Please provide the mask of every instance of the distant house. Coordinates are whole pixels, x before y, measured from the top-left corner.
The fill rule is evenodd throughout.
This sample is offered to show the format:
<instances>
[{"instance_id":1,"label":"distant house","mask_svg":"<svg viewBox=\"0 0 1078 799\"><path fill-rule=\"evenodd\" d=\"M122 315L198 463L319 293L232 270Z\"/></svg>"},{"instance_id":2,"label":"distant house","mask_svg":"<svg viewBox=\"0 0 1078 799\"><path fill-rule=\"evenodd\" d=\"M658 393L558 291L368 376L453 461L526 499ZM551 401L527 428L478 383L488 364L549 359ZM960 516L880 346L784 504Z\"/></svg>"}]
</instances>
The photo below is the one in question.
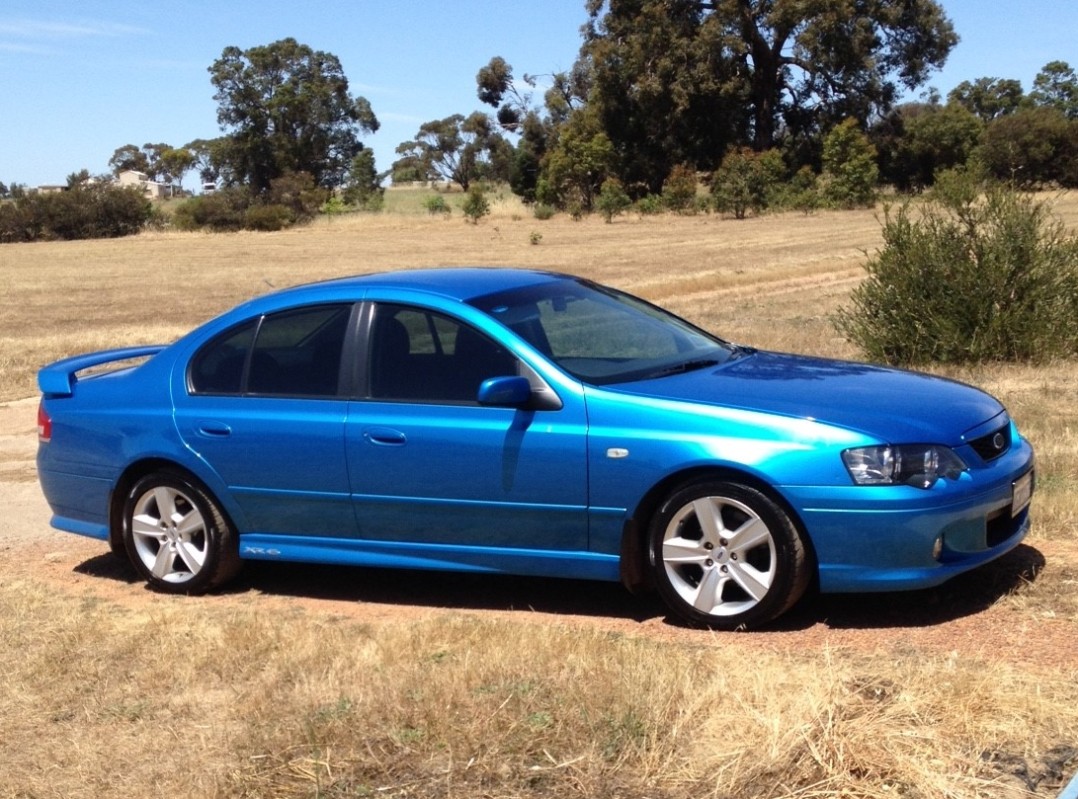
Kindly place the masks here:
<instances>
[{"instance_id":1,"label":"distant house","mask_svg":"<svg viewBox=\"0 0 1078 799\"><path fill-rule=\"evenodd\" d=\"M140 188L149 199L162 199L170 195L171 186L149 180L147 175L135 170L124 170L117 175L117 182L121 187L134 186Z\"/></svg>"},{"instance_id":2,"label":"distant house","mask_svg":"<svg viewBox=\"0 0 1078 799\"><path fill-rule=\"evenodd\" d=\"M66 185L53 184L49 185L41 185L36 188L36 192L42 194L47 194L60 193L68 190L70 188Z\"/></svg>"}]
</instances>

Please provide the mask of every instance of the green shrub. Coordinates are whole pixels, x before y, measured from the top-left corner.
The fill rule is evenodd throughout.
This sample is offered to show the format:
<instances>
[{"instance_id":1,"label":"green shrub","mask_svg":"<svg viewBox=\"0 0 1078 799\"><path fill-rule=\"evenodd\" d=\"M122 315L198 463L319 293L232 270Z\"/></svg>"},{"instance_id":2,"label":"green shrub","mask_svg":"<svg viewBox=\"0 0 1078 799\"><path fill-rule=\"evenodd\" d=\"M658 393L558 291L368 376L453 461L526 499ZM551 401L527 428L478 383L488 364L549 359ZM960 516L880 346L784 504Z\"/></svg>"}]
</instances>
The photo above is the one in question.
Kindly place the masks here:
<instances>
[{"instance_id":1,"label":"green shrub","mask_svg":"<svg viewBox=\"0 0 1078 799\"><path fill-rule=\"evenodd\" d=\"M252 205L252 195L244 188L234 187L219 190L213 193L196 196L178 206L173 217L173 225L180 230L193 230L208 229L219 232L236 231L243 229L246 222L246 212Z\"/></svg>"},{"instance_id":2,"label":"green shrub","mask_svg":"<svg viewBox=\"0 0 1078 799\"><path fill-rule=\"evenodd\" d=\"M820 208L821 200L817 184L817 177L810 166L804 165L794 175L786 188L782 198L782 205L802 212L807 215Z\"/></svg>"},{"instance_id":3,"label":"green shrub","mask_svg":"<svg viewBox=\"0 0 1078 799\"><path fill-rule=\"evenodd\" d=\"M663 184L662 195L663 203L668 210L681 214L691 214L696 212L695 202L697 186L696 171L687 165L675 165Z\"/></svg>"},{"instance_id":4,"label":"green shrub","mask_svg":"<svg viewBox=\"0 0 1078 799\"><path fill-rule=\"evenodd\" d=\"M882 249L866 264L868 277L853 293L851 306L841 309L834 320L838 329L874 360L904 365L934 362L1036 361L1078 355L1078 241L1042 202L1003 186L990 186L982 196L951 181L919 210L909 204L885 212Z\"/></svg>"},{"instance_id":5,"label":"green shrub","mask_svg":"<svg viewBox=\"0 0 1078 799\"><path fill-rule=\"evenodd\" d=\"M322 214L330 218L344 214L349 210L347 205L342 197L337 194L333 194L326 200L321 209Z\"/></svg>"},{"instance_id":6,"label":"green shrub","mask_svg":"<svg viewBox=\"0 0 1078 799\"><path fill-rule=\"evenodd\" d=\"M33 241L38 238L40 229L29 210L23 203L0 203L0 243L16 243Z\"/></svg>"},{"instance_id":7,"label":"green shrub","mask_svg":"<svg viewBox=\"0 0 1078 799\"><path fill-rule=\"evenodd\" d=\"M380 188L379 190L370 192L362 196L355 204L358 209L363 212L374 214L380 213L385 210L385 190Z\"/></svg>"},{"instance_id":8,"label":"green shrub","mask_svg":"<svg viewBox=\"0 0 1078 799\"><path fill-rule=\"evenodd\" d=\"M556 214L556 209L551 205L543 203L536 203L533 208L533 216L538 220L543 221L551 219Z\"/></svg>"},{"instance_id":9,"label":"green shrub","mask_svg":"<svg viewBox=\"0 0 1078 799\"><path fill-rule=\"evenodd\" d=\"M143 229L152 216L152 204L138 189L117 187L113 185L89 183L79 185L63 192L51 194L34 193L22 195L12 203L4 203L0 215L0 242L25 242L43 240L69 240L118 237L134 234Z\"/></svg>"},{"instance_id":10,"label":"green shrub","mask_svg":"<svg viewBox=\"0 0 1078 799\"><path fill-rule=\"evenodd\" d=\"M631 207L632 201L619 180L611 177L606 179L603 183L596 202L596 208L602 215L607 223L611 223L613 218Z\"/></svg>"},{"instance_id":11,"label":"green shrub","mask_svg":"<svg viewBox=\"0 0 1078 799\"><path fill-rule=\"evenodd\" d=\"M319 211L329 197L329 190L317 185L312 176L305 172L289 172L271 181L269 191L259 199L269 205L278 205L286 207L290 213L291 220L295 222L306 222L316 217Z\"/></svg>"},{"instance_id":12,"label":"green shrub","mask_svg":"<svg viewBox=\"0 0 1078 799\"><path fill-rule=\"evenodd\" d=\"M635 201L633 208L640 216L661 214L665 209L665 205L661 196L649 194Z\"/></svg>"},{"instance_id":13,"label":"green shrub","mask_svg":"<svg viewBox=\"0 0 1078 799\"><path fill-rule=\"evenodd\" d=\"M746 148L732 150L725 156L719 168L712 176L712 198L717 211L731 213L738 219L743 219L749 211L759 213L767 209L778 196L786 170L780 152L774 149L758 154Z\"/></svg>"},{"instance_id":14,"label":"green shrub","mask_svg":"<svg viewBox=\"0 0 1078 799\"><path fill-rule=\"evenodd\" d=\"M441 194L436 194L426 198L423 203L424 207L430 216L441 214L448 216L452 209Z\"/></svg>"},{"instance_id":15,"label":"green shrub","mask_svg":"<svg viewBox=\"0 0 1078 799\"><path fill-rule=\"evenodd\" d=\"M826 137L823 146L823 197L831 207L846 209L871 206L875 203L879 172L877 164L877 151L852 118L836 126Z\"/></svg>"},{"instance_id":16,"label":"green shrub","mask_svg":"<svg viewBox=\"0 0 1078 799\"><path fill-rule=\"evenodd\" d=\"M490 213L490 204L486 197L482 187L473 184L469 189L462 205L462 212L472 223L477 225L480 218L484 217Z\"/></svg>"},{"instance_id":17,"label":"green shrub","mask_svg":"<svg viewBox=\"0 0 1078 799\"><path fill-rule=\"evenodd\" d=\"M245 214L244 227L249 230L267 232L278 231L292 225L292 210L280 204L269 204L267 205L256 205L248 208Z\"/></svg>"}]
</instances>

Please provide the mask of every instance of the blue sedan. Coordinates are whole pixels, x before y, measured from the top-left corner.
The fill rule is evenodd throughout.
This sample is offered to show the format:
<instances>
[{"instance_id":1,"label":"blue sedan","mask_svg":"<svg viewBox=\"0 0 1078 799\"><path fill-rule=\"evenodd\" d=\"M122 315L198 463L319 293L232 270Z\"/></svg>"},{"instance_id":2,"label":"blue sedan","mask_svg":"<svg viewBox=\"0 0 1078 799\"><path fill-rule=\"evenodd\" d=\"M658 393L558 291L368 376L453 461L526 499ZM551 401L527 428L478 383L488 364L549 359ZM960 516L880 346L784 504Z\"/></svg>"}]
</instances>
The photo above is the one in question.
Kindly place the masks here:
<instances>
[{"instance_id":1,"label":"blue sedan","mask_svg":"<svg viewBox=\"0 0 1078 799\"><path fill-rule=\"evenodd\" d=\"M931 587L1010 551L1026 536L1034 476L1034 454L999 401L977 389L945 379L875 366L773 353L732 345L640 299L577 277L511 269L443 269L364 276L293 288L249 301L169 345L108 351L68 358L40 370L38 474L57 529L105 540L158 591L195 594L221 587L249 559L551 576L623 582L631 590L654 588L681 620L720 629L750 628L771 621L794 605L812 583L825 592L887 591Z\"/></svg>"}]
</instances>

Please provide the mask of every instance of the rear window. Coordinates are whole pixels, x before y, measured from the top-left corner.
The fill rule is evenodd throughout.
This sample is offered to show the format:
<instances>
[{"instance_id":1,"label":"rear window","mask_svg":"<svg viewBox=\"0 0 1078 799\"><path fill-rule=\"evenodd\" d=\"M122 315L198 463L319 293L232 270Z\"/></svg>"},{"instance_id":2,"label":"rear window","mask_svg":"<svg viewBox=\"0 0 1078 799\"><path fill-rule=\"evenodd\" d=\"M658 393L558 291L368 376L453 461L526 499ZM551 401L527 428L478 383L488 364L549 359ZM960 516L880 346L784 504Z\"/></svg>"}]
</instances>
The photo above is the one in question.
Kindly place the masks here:
<instances>
[{"instance_id":1,"label":"rear window","mask_svg":"<svg viewBox=\"0 0 1078 799\"><path fill-rule=\"evenodd\" d=\"M352 305L325 305L283 312L254 319L216 338L202 348L192 360L189 381L193 394L244 394L303 397L337 396L340 389L341 356Z\"/></svg>"}]
</instances>

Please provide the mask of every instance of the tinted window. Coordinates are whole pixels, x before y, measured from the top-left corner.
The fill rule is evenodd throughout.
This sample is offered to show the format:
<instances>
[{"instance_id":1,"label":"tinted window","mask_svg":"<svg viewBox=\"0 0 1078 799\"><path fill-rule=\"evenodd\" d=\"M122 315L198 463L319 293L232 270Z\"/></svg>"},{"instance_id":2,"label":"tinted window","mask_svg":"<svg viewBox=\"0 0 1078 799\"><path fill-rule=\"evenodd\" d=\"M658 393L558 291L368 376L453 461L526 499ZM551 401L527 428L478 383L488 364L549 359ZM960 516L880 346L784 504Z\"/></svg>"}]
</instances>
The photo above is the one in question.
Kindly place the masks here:
<instances>
[{"instance_id":1,"label":"tinted window","mask_svg":"<svg viewBox=\"0 0 1078 799\"><path fill-rule=\"evenodd\" d=\"M296 311L286 312L265 317L259 328L252 353L247 386L247 393L295 396L332 396L338 393L341 354L351 306L320 306Z\"/></svg>"},{"instance_id":2,"label":"tinted window","mask_svg":"<svg viewBox=\"0 0 1078 799\"><path fill-rule=\"evenodd\" d=\"M190 371L190 382L192 390L197 393L222 394L236 394L241 392L245 366L258 321L257 318L212 341L201 349L193 359Z\"/></svg>"},{"instance_id":3,"label":"tinted window","mask_svg":"<svg viewBox=\"0 0 1078 799\"><path fill-rule=\"evenodd\" d=\"M376 311L371 341L370 378L372 398L425 402L475 402L480 384L487 378L519 374L516 359L505 349L469 326L444 315L421 309L383 303Z\"/></svg>"},{"instance_id":4,"label":"tinted window","mask_svg":"<svg viewBox=\"0 0 1078 799\"><path fill-rule=\"evenodd\" d=\"M246 393L303 397L318 396L334 396L338 393L341 356L351 305L333 305L307 308L275 314L252 320L212 341L195 355L190 372L191 387L195 393L230 394Z\"/></svg>"}]
</instances>

